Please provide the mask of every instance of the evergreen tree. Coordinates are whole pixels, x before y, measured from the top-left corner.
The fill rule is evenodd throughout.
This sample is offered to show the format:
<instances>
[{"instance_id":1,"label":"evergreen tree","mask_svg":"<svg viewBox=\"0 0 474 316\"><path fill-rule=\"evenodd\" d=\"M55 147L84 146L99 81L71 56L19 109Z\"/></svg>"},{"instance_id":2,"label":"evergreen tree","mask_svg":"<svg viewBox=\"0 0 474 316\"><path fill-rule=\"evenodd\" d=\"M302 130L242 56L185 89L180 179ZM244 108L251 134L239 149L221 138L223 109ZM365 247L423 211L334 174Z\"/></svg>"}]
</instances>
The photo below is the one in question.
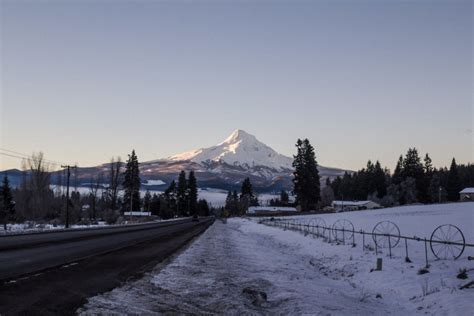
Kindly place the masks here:
<instances>
[{"instance_id":1,"label":"evergreen tree","mask_svg":"<svg viewBox=\"0 0 474 316\"><path fill-rule=\"evenodd\" d=\"M428 203L432 202L430 191L431 177L432 179L433 174L433 170L432 161L428 153L426 153L424 158L423 161L424 161L423 168L424 173L423 177L419 180L422 184L418 186L419 188L419 195L420 201L424 203Z\"/></svg>"},{"instance_id":2,"label":"evergreen tree","mask_svg":"<svg viewBox=\"0 0 474 316\"><path fill-rule=\"evenodd\" d=\"M431 203L439 203L443 202L445 197L443 193L445 190L442 188L439 174L436 173L432 175L429 185L428 189L429 199Z\"/></svg>"},{"instance_id":3,"label":"evergreen tree","mask_svg":"<svg viewBox=\"0 0 474 316\"><path fill-rule=\"evenodd\" d=\"M149 212L151 211L151 203L152 197L150 191L147 189L144 196L143 201L143 207L144 211Z\"/></svg>"},{"instance_id":4,"label":"evergreen tree","mask_svg":"<svg viewBox=\"0 0 474 316\"><path fill-rule=\"evenodd\" d=\"M288 193L284 190L283 189L280 193L280 202L282 206L286 206L289 205L289 197Z\"/></svg>"},{"instance_id":5,"label":"evergreen tree","mask_svg":"<svg viewBox=\"0 0 474 316\"><path fill-rule=\"evenodd\" d=\"M177 212L177 190L176 183L173 179L172 181L167 189L165 190L163 198L163 202L162 204L160 200L160 213L161 217L165 218L172 218L178 215Z\"/></svg>"},{"instance_id":6,"label":"evergreen tree","mask_svg":"<svg viewBox=\"0 0 474 316\"><path fill-rule=\"evenodd\" d=\"M410 177L416 180L421 179L423 176L424 171L423 170L423 166L419 157L418 152L416 148L409 148L403 162L402 178L405 180L406 178Z\"/></svg>"},{"instance_id":7,"label":"evergreen tree","mask_svg":"<svg viewBox=\"0 0 474 316\"><path fill-rule=\"evenodd\" d=\"M204 199L199 199L199 201L197 203L198 214L201 216L209 216L210 214L210 209L208 204L206 200Z\"/></svg>"},{"instance_id":8,"label":"evergreen tree","mask_svg":"<svg viewBox=\"0 0 474 316\"><path fill-rule=\"evenodd\" d=\"M178 180L176 191L177 202L178 214L179 216L183 216L187 215L188 211L188 206L187 187L186 176L184 171L181 171L179 175Z\"/></svg>"},{"instance_id":9,"label":"evergreen tree","mask_svg":"<svg viewBox=\"0 0 474 316\"><path fill-rule=\"evenodd\" d=\"M2 183L0 195L0 203L1 201L0 208L1 206L0 213L0 219L4 226L4 229L7 230L7 223L13 215L15 210L15 204L13 200L11 189L7 175L5 175Z\"/></svg>"},{"instance_id":10,"label":"evergreen tree","mask_svg":"<svg viewBox=\"0 0 474 316\"><path fill-rule=\"evenodd\" d=\"M258 200L253 191L252 185L249 178L246 178L243 182L242 184L240 198L241 205L242 209L242 213L246 212L249 206L258 206Z\"/></svg>"},{"instance_id":11,"label":"evergreen tree","mask_svg":"<svg viewBox=\"0 0 474 316\"><path fill-rule=\"evenodd\" d=\"M340 176L336 177L331 183L331 186L333 190L335 197L335 199L340 200L342 200L341 193L341 186L342 180Z\"/></svg>"},{"instance_id":12,"label":"evergreen tree","mask_svg":"<svg viewBox=\"0 0 474 316\"><path fill-rule=\"evenodd\" d=\"M419 156L416 148L409 148L403 162L403 168L402 175L403 181L410 177L415 180L416 193L416 197L417 201L423 202L426 198L426 185L424 182L424 167Z\"/></svg>"},{"instance_id":13,"label":"evergreen tree","mask_svg":"<svg viewBox=\"0 0 474 316\"><path fill-rule=\"evenodd\" d=\"M427 152L424 158L424 170L425 174L431 174L433 171L432 160Z\"/></svg>"},{"instance_id":14,"label":"evergreen tree","mask_svg":"<svg viewBox=\"0 0 474 316\"><path fill-rule=\"evenodd\" d=\"M198 196L197 181L194 174L194 171L190 171L189 175L188 184L188 189L187 187L188 192L189 208L190 215L195 216L198 212Z\"/></svg>"},{"instance_id":15,"label":"evergreen tree","mask_svg":"<svg viewBox=\"0 0 474 316\"><path fill-rule=\"evenodd\" d=\"M453 157L452 162L449 171L447 181L447 195L448 201L459 201L459 193L461 189L459 188L461 187L460 182L457 165L455 159Z\"/></svg>"},{"instance_id":16,"label":"evergreen tree","mask_svg":"<svg viewBox=\"0 0 474 316\"><path fill-rule=\"evenodd\" d=\"M239 203L238 198L237 191L234 190L233 192L229 191L227 196L226 199L225 209L231 214L229 215L237 215L238 213L238 205Z\"/></svg>"},{"instance_id":17,"label":"evergreen tree","mask_svg":"<svg viewBox=\"0 0 474 316\"><path fill-rule=\"evenodd\" d=\"M141 201L139 192L141 183L139 173L139 162L134 150L132 152L128 157L129 157L126 164L126 168L124 173L123 190L124 188L123 205L124 210L140 211L141 207Z\"/></svg>"},{"instance_id":18,"label":"evergreen tree","mask_svg":"<svg viewBox=\"0 0 474 316\"><path fill-rule=\"evenodd\" d=\"M153 215L160 215L160 198L155 192L152 196L150 203L150 211L152 214Z\"/></svg>"},{"instance_id":19,"label":"evergreen tree","mask_svg":"<svg viewBox=\"0 0 474 316\"><path fill-rule=\"evenodd\" d=\"M372 179L373 186L372 184L372 187L376 190L368 193L372 193L377 192L377 197L380 199L384 197L387 193L387 189L386 174L384 170L382 169L379 161L376 161L376 165L375 163Z\"/></svg>"},{"instance_id":20,"label":"evergreen tree","mask_svg":"<svg viewBox=\"0 0 474 316\"><path fill-rule=\"evenodd\" d=\"M400 184L402 180L403 166L403 157L404 156L400 155L392 177L392 183L395 184Z\"/></svg>"},{"instance_id":21,"label":"evergreen tree","mask_svg":"<svg viewBox=\"0 0 474 316\"><path fill-rule=\"evenodd\" d=\"M403 204L410 204L418 202L417 198L416 181L415 179L411 177L407 177L400 185L400 203Z\"/></svg>"},{"instance_id":22,"label":"evergreen tree","mask_svg":"<svg viewBox=\"0 0 474 316\"><path fill-rule=\"evenodd\" d=\"M317 210L318 203L321 199L320 192L320 180L314 149L307 138L302 141L298 138L296 145L297 149L297 153L294 157L293 166L295 170L293 173L294 177L293 181L294 185L294 193L296 196L296 203L300 206L302 211Z\"/></svg>"}]
</instances>

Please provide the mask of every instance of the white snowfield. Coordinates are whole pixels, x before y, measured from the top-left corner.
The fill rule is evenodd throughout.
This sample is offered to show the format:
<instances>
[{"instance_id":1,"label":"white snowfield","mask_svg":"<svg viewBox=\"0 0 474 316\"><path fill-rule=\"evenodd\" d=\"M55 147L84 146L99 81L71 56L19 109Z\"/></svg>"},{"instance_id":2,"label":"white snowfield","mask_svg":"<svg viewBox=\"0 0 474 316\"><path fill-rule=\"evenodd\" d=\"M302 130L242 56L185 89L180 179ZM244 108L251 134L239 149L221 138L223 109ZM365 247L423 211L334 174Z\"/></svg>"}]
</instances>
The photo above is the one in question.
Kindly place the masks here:
<instances>
[{"instance_id":1,"label":"white snowfield","mask_svg":"<svg viewBox=\"0 0 474 316\"><path fill-rule=\"evenodd\" d=\"M227 224L217 221L187 249L175 258L164 268L158 267L144 278L90 299L79 312L86 313L157 313L226 314L339 315L402 315L425 314L448 315L471 315L474 308L474 289L459 290L460 286L474 280L473 261L467 261L467 255L474 255L472 247L468 249L459 260L431 261L430 273L420 275L416 272L425 265L422 256L413 249L411 264L404 261L404 248L395 249L394 258L389 259L387 251L377 256L371 251L363 251L360 242L357 246L329 244L323 241L297 232L259 224L254 220L236 218L228 220ZM342 217L350 216L354 222L371 227L372 223L382 219L396 220L406 232L431 231L432 226L448 222L464 227L468 235L472 237L474 203L431 206L414 206L372 211L324 215L327 221ZM372 271L377 257L383 258L383 271ZM467 268L468 279L461 280L456 277L460 268Z\"/></svg>"}]
</instances>

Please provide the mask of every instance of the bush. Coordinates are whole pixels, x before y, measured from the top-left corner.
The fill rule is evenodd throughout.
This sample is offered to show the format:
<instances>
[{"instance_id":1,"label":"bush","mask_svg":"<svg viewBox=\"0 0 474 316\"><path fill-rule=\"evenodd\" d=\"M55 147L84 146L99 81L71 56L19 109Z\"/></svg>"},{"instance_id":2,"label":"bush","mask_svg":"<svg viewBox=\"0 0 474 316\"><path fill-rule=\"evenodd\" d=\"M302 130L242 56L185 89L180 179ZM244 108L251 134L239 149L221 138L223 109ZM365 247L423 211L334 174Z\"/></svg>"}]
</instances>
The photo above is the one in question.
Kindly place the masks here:
<instances>
[{"instance_id":1,"label":"bush","mask_svg":"<svg viewBox=\"0 0 474 316\"><path fill-rule=\"evenodd\" d=\"M104 220L105 220L107 224L111 225L116 223L120 215L120 212L116 210L108 210L104 211Z\"/></svg>"}]
</instances>

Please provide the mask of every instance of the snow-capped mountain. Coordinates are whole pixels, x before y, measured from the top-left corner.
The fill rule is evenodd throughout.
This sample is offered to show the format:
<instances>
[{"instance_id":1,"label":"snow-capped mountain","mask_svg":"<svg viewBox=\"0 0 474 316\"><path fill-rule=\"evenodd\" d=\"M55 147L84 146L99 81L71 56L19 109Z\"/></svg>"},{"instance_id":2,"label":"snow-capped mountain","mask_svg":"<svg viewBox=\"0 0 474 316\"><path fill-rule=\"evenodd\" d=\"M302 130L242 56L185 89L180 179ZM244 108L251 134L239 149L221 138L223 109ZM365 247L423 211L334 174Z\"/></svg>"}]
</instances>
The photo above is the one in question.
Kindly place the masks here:
<instances>
[{"instance_id":1,"label":"snow-capped mountain","mask_svg":"<svg viewBox=\"0 0 474 316\"><path fill-rule=\"evenodd\" d=\"M168 187L172 180L176 180L180 172L193 170L196 174L199 186L226 190L233 189L239 190L243 179L249 177L255 189L260 192L278 191L283 189L288 190L293 189L292 178L292 158L280 154L265 144L261 142L254 136L242 130L236 130L222 142L212 147L193 150L162 159L140 162L140 176L144 188L163 190ZM78 168L77 180L79 185L87 186L91 179L100 173L105 176L109 173L110 165L106 163L95 167ZM327 177L332 178L344 175L344 170L319 166L319 171L323 184ZM13 183L19 184L21 172L17 170L7 173ZM15 173L19 176L12 177Z\"/></svg>"},{"instance_id":2,"label":"snow-capped mountain","mask_svg":"<svg viewBox=\"0 0 474 316\"><path fill-rule=\"evenodd\" d=\"M167 158L173 161L192 161L196 163L204 163L207 165L212 162L217 163L223 163L234 166L239 166L248 169L259 167L264 167L274 169L281 172L291 170L293 158L288 157L280 154L265 144L261 142L254 136L242 130L237 129L226 139L222 142L212 147L189 151Z\"/></svg>"}]
</instances>

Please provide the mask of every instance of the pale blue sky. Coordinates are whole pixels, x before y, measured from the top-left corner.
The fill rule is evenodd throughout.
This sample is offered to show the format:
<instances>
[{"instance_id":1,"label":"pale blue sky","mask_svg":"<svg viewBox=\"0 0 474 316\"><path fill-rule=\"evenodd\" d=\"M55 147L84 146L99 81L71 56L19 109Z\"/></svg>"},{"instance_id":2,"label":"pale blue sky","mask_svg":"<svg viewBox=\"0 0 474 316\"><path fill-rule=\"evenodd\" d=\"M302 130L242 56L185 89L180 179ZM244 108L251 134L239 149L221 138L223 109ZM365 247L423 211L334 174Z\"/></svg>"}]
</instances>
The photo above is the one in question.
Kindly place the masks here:
<instances>
[{"instance_id":1,"label":"pale blue sky","mask_svg":"<svg viewBox=\"0 0 474 316\"><path fill-rule=\"evenodd\" d=\"M236 128L244 129L283 154L292 155L297 137L308 137L315 147L319 161L322 165L354 169L362 168L368 159L379 160L392 170L399 155L415 145L422 154L429 151L436 165L447 165L453 156L464 163L473 161L473 50L472 1L139 1L3 1L1 5L1 147L25 153L42 150L48 158L88 166L108 161L112 155L125 156L134 147L141 161L164 157L191 149L210 146L223 140ZM0 156L0 169L19 166L20 161Z\"/></svg>"}]
</instances>

